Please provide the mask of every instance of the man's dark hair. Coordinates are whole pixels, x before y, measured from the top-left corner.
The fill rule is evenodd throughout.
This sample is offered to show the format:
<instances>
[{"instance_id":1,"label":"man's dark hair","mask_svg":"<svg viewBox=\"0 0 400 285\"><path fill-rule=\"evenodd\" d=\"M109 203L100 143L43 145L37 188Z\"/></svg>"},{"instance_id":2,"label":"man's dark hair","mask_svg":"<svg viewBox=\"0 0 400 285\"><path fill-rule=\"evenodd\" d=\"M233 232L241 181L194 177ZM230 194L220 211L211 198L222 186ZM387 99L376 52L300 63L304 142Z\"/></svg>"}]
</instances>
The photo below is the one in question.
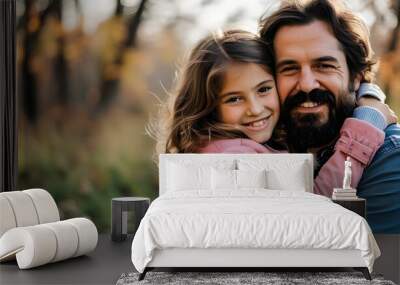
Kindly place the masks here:
<instances>
[{"instance_id":1,"label":"man's dark hair","mask_svg":"<svg viewBox=\"0 0 400 285\"><path fill-rule=\"evenodd\" d=\"M261 19L260 26L260 34L265 42L273 43L275 36L279 29L285 26L298 25L305 25L317 20L327 23L334 35L340 43L343 51L345 55L350 74L351 82L358 75L362 76L361 81L370 82L374 79L373 67L376 62L373 58L373 51L369 39L369 33L367 28L363 21L351 11L346 8L340 1L320 0L304 1L294 0L292 1L285 1L279 9L271 15Z\"/></svg>"}]
</instances>

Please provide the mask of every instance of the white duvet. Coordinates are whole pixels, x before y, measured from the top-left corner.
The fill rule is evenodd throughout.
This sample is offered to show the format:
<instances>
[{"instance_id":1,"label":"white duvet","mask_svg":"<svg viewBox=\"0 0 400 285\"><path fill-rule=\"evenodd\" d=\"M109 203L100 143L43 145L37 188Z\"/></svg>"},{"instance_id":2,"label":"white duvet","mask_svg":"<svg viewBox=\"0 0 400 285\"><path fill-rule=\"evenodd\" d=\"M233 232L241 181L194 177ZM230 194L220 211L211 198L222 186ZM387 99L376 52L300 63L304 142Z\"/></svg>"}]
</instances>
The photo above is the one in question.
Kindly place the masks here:
<instances>
[{"instance_id":1,"label":"white duvet","mask_svg":"<svg viewBox=\"0 0 400 285\"><path fill-rule=\"evenodd\" d=\"M327 197L304 192L249 189L231 192L220 192L207 195L204 191L201 195L196 191L173 192L162 195L153 202L141 222L132 244L132 261L136 269L141 273L152 258L155 249L176 248L249 248L332 249L359 249L363 258L371 273L374 261L380 254L379 249L367 223L362 217L332 202Z\"/></svg>"}]
</instances>

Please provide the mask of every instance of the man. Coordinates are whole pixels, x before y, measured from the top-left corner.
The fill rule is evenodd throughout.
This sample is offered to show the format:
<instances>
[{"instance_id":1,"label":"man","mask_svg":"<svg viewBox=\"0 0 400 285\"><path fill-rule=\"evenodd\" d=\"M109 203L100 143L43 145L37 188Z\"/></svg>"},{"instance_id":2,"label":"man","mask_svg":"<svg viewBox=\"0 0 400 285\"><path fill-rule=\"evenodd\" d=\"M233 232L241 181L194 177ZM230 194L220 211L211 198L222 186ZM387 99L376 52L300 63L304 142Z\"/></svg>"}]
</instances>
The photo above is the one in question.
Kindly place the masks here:
<instances>
[{"instance_id":1,"label":"man","mask_svg":"<svg viewBox=\"0 0 400 285\"><path fill-rule=\"evenodd\" d=\"M316 155L317 169L321 167L331 155L344 120L354 112L356 117L369 118L376 123L384 119L380 108L361 107L355 108L355 92L359 87L361 82L371 82L373 78L373 54L365 25L355 14L339 5L337 1L316 0L304 2L297 1L286 3L279 10L261 22L261 37L272 45L275 62L275 73L282 106L282 122L286 132L289 149L294 152L310 152ZM400 233L400 125L391 123L385 130L385 141L366 168L358 187L358 196L367 198L367 219L374 232L389 233ZM345 151L351 151L359 146L354 142L348 141ZM386 121L378 125L386 127ZM363 97L361 100L376 100Z\"/></svg>"}]
</instances>

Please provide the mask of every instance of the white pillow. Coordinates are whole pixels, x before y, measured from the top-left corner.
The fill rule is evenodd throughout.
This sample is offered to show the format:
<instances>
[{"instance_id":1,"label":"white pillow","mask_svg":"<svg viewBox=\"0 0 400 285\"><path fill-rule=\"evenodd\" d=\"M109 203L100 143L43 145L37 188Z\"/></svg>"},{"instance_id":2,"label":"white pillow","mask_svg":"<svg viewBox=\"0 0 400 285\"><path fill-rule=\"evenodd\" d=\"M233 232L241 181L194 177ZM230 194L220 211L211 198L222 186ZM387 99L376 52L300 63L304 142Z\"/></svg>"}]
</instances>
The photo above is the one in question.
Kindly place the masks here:
<instances>
[{"instance_id":1,"label":"white pillow","mask_svg":"<svg viewBox=\"0 0 400 285\"><path fill-rule=\"evenodd\" d=\"M300 164L294 164L293 167L284 170L280 169L270 169L267 173L268 188L274 190L280 190L299 191L306 192L306 178L305 167L304 162Z\"/></svg>"},{"instance_id":2,"label":"white pillow","mask_svg":"<svg viewBox=\"0 0 400 285\"><path fill-rule=\"evenodd\" d=\"M266 174L267 188L273 190L281 190L302 191L306 191L308 183L308 178L306 164L305 160L300 161L296 161L288 159L282 160L275 160L275 161L259 159L239 159L238 162L238 168L241 170L254 171L262 169L266 169Z\"/></svg>"},{"instance_id":3,"label":"white pillow","mask_svg":"<svg viewBox=\"0 0 400 285\"><path fill-rule=\"evenodd\" d=\"M168 172L167 183L167 187L168 191L181 191L197 189L211 189L211 174L210 176L211 169L210 167L202 166L201 167L190 165L192 166L186 166L182 164L178 164L171 162L168 165L167 174Z\"/></svg>"},{"instance_id":4,"label":"white pillow","mask_svg":"<svg viewBox=\"0 0 400 285\"><path fill-rule=\"evenodd\" d=\"M223 189L226 190L237 190L243 188L267 188L267 179L265 170L256 170L252 171L244 170L228 170L218 169L212 168L212 189L215 190Z\"/></svg>"},{"instance_id":5,"label":"white pillow","mask_svg":"<svg viewBox=\"0 0 400 285\"><path fill-rule=\"evenodd\" d=\"M263 170L254 171L244 170L236 170L237 178L237 187L240 188L267 188L267 172L264 168Z\"/></svg>"},{"instance_id":6,"label":"white pillow","mask_svg":"<svg viewBox=\"0 0 400 285\"><path fill-rule=\"evenodd\" d=\"M224 169L220 169L212 168L211 174L212 180L211 178L212 184L212 189L215 190L221 189L230 190L236 190L236 184L237 186L236 179L236 170Z\"/></svg>"}]
</instances>

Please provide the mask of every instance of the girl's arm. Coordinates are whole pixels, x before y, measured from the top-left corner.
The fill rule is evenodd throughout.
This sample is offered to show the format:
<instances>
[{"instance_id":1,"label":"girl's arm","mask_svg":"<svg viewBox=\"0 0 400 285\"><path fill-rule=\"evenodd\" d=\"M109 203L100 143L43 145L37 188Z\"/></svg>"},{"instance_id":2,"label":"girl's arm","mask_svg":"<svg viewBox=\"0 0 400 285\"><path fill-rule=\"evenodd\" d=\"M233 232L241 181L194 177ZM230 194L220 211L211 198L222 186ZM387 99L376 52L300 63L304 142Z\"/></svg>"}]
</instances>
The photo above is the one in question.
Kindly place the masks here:
<instances>
[{"instance_id":1,"label":"girl's arm","mask_svg":"<svg viewBox=\"0 0 400 285\"><path fill-rule=\"evenodd\" d=\"M356 188L362 176L365 167L369 164L378 148L383 144L385 135L383 131L364 121L353 118L349 118L345 120L340 133L340 137L336 144L334 153L328 161L321 168L318 175L314 180L314 193L330 197L332 196L333 188L342 188L344 172L344 162L349 155L352 163L352 174L351 187Z\"/></svg>"},{"instance_id":2,"label":"girl's arm","mask_svg":"<svg viewBox=\"0 0 400 285\"><path fill-rule=\"evenodd\" d=\"M336 144L334 153L330 159L323 165L314 181L314 193L320 194L331 198L333 188L341 188L344 174L344 162L348 155L351 159L352 163L352 176L351 187L356 188L362 176L365 167L370 163L376 152L383 143L385 135L383 131L388 124L397 121L397 118L388 106L384 104L385 95L377 85L369 83L362 83L357 94L358 101L362 106L358 107L354 110L353 117L345 120L340 133L340 137ZM366 97L371 97L376 99L369 99Z\"/></svg>"},{"instance_id":3,"label":"girl's arm","mask_svg":"<svg viewBox=\"0 0 400 285\"><path fill-rule=\"evenodd\" d=\"M361 84L356 94L357 101L364 97L371 97L377 99L379 102L384 103L385 103L386 96L383 91L382 91L378 85L371 83L364 83L366 82L362 83Z\"/></svg>"}]
</instances>

